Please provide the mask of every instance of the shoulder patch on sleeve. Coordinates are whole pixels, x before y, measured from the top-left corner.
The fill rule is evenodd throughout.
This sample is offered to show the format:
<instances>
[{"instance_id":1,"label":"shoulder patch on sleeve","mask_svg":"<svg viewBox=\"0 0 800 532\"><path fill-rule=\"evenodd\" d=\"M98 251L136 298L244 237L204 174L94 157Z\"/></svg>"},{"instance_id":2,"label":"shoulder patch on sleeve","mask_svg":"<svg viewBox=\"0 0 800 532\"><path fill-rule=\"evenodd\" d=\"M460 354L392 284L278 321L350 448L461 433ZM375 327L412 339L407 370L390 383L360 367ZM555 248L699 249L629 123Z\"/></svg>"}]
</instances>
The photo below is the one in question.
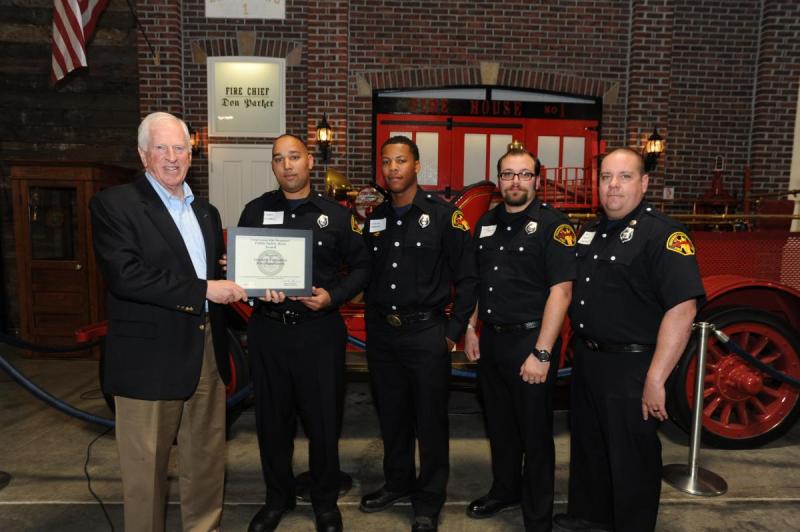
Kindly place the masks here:
<instances>
[{"instance_id":1,"label":"shoulder patch on sleeve","mask_svg":"<svg viewBox=\"0 0 800 532\"><path fill-rule=\"evenodd\" d=\"M452 215L451 219L451 223L454 228L462 230L467 232L471 229L462 211L460 210L455 210Z\"/></svg>"},{"instance_id":2,"label":"shoulder patch on sleeve","mask_svg":"<svg viewBox=\"0 0 800 532\"><path fill-rule=\"evenodd\" d=\"M689 237L683 232L674 232L667 238L666 245L666 249L680 254L684 256L690 256L695 255L695 246Z\"/></svg>"},{"instance_id":3,"label":"shoulder patch on sleeve","mask_svg":"<svg viewBox=\"0 0 800 532\"><path fill-rule=\"evenodd\" d=\"M358 234L360 235L364 232L362 227L358 222L353 214L351 214L350 217L350 227L353 232Z\"/></svg>"},{"instance_id":4,"label":"shoulder patch on sleeve","mask_svg":"<svg viewBox=\"0 0 800 532\"><path fill-rule=\"evenodd\" d=\"M560 224L555 230L553 234L553 239L563 245L567 247L571 247L575 246L576 242L576 235L574 230L571 225L567 224Z\"/></svg>"}]
</instances>

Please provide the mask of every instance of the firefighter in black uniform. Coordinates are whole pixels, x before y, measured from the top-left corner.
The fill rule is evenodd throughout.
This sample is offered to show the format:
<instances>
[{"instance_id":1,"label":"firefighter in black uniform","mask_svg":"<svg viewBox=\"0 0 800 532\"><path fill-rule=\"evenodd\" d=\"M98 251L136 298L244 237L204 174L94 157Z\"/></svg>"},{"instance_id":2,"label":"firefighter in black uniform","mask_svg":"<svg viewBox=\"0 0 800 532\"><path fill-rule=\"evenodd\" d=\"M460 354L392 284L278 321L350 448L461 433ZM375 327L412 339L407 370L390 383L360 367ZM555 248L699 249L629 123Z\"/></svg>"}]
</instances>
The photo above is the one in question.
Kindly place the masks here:
<instances>
[{"instance_id":1,"label":"firefighter in black uniform","mask_svg":"<svg viewBox=\"0 0 800 532\"><path fill-rule=\"evenodd\" d=\"M613 151L602 160L598 196L606 214L583 229L576 247L578 270L570 313L576 337L571 400L571 451L568 513L556 515L554 522L564 530L614 530L620 532L643 532L655 530L661 483L661 447L657 432L660 421L666 420L664 383L679 359L690 337L692 320L705 297L692 242L682 225L655 210L643 200L649 182L640 154L625 148Z\"/></svg>"},{"instance_id":2,"label":"firefighter in black uniform","mask_svg":"<svg viewBox=\"0 0 800 532\"><path fill-rule=\"evenodd\" d=\"M382 146L382 172L391 196L370 215L364 227L367 249L372 255L372 271L365 295L366 304L367 356L373 395L376 404L384 446L384 487L362 498L360 509L368 513L383 510L398 500L410 496L415 516L412 531L437 530L439 512L445 500L449 472L448 391L451 349L464 331L473 308L477 281L469 227L461 211L432 194L422 191L416 182L420 166L418 148L410 139L398 136L388 139ZM453 285L456 293L450 320L445 319L444 308L450 302ZM419 442L420 468L419 477L415 473L415 435Z\"/></svg>"},{"instance_id":3,"label":"firefighter in black uniform","mask_svg":"<svg viewBox=\"0 0 800 532\"><path fill-rule=\"evenodd\" d=\"M477 313L482 323L480 342L475 331L475 316L467 329L465 350L469 359L478 361L478 378L483 399L491 450L493 482L489 492L468 505L467 514L474 518L485 518L521 503L526 531L551 531L554 494L555 451L552 433L553 420L552 401L561 345L559 336L572 293L572 282L575 277L575 232L564 215L534 198L539 166L534 155L522 148L513 146L498 162L498 185L504 202L482 216L475 230L476 251L480 280Z\"/></svg>"},{"instance_id":4,"label":"firefighter in black uniform","mask_svg":"<svg viewBox=\"0 0 800 532\"><path fill-rule=\"evenodd\" d=\"M272 168L281 189L266 193L245 205L238 226L301 229L312 229L313 235L312 296L288 297L271 289L257 301L248 328L248 337L254 387L257 430L263 473L267 489L267 502L254 517L248 529L252 532L275 530L284 513L295 507L295 486L292 464L296 418L298 413L309 441L309 458L311 477L310 493L318 531L342 530L341 516L336 504L339 488L338 432L340 427L344 380L344 361L347 332L338 307L364 289L369 270L369 259L359 227L351 213L334 201L311 191L309 174L314 160L300 139L291 135L282 135L273 145Z\"/></svg>"}]
</instances>

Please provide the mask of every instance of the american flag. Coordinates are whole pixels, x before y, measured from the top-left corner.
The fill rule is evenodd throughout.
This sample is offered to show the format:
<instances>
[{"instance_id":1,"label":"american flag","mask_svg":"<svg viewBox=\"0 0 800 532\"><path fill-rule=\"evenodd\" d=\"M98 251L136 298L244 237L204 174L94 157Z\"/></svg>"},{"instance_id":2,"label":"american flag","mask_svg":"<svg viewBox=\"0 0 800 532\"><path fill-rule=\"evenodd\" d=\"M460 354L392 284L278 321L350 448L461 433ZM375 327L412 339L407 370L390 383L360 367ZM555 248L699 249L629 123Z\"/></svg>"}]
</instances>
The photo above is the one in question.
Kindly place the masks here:
<instances>
[{"instance_id":1,"label":"american flag","mask_svg":"<svg viewBox=\"0 0 800 532\"><path fill-rule=\"evenodd\" d=\"M90 39L94 31L98 19L103 10L107 7L109 0L55 0L53 15L52 64L52 79L54 83L60 80L73 70L78 68L87 66L86 53L86 44Z\"/></svg>"}]
</instances>

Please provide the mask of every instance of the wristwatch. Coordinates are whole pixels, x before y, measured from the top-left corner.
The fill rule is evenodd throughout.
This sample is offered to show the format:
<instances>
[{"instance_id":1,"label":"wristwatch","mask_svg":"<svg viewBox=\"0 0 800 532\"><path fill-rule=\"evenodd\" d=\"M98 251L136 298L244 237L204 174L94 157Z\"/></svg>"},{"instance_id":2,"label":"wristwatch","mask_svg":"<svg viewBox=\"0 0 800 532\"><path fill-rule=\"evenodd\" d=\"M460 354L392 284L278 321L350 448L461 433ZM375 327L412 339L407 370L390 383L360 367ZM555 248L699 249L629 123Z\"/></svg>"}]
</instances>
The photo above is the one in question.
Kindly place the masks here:
<instances>
[{"instance_id":1,"label":"wristwatch","mask_svg":"<svg viewBox=\"0 0 800 532\"><path fill-rule=\"evenodd\" d=\"M539 349L541 350L538 350L536 355L539 361L543 363L545 363L550 362L551 358L551 353L547 350L543 349Z\"/></svg>"}]
</instances>

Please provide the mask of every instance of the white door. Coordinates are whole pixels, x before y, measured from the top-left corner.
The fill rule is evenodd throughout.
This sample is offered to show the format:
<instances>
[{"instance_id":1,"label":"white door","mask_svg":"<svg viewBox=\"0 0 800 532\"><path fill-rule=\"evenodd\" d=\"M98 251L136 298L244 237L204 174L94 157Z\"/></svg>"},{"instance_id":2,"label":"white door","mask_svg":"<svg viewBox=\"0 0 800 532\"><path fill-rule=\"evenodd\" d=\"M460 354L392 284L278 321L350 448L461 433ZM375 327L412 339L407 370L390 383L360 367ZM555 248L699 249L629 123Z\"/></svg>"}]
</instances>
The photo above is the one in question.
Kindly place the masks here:
<instances>
[{"instance_id":1,"label":"white door","mask_svg":"<svg viewBox=\"0 0 800 532\"><path fill-rule=\"evenodd\" d=\"M223 228L235 227L245 204L267 191L277 189L277 183L271 169L271 157L272 145L237 145L209 145L209 200L220 212Z\"/></svg>"}]
</instances>

